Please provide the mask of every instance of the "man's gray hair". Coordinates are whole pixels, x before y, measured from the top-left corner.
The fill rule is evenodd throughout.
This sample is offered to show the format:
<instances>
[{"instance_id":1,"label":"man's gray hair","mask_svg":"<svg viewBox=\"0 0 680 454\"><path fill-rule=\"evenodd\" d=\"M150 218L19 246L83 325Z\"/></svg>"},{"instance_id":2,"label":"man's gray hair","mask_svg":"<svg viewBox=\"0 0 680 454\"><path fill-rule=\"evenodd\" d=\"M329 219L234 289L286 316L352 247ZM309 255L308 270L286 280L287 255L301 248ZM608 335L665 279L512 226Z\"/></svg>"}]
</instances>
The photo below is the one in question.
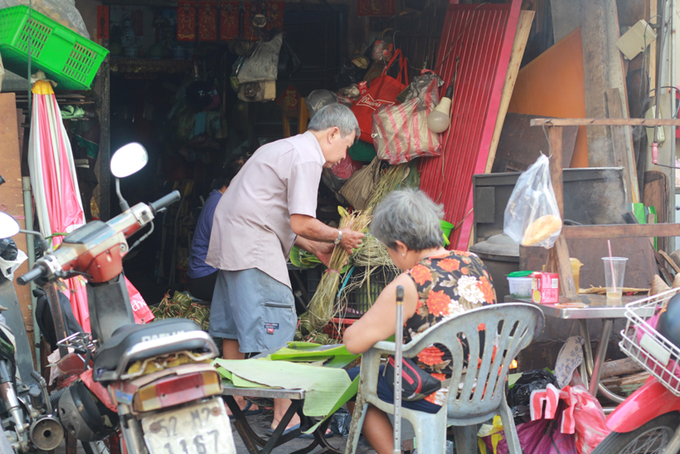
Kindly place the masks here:
<instances>
[{"instance_id":1,"label":"man's gray hair","mask_svg":"<svg viewBox=\"0 0 680 454\"><path fill-rule=\"evenodd\" d=\"M320 109L309 122L308 130L319 131L334 127L338 127L342 138L349 135L354 131L358 140L361 132L356 118L352 111L347 107L339 103L332 103Z\"/></svg>"},{"instance_id":2,"label":"man's gray hair","mask_svg":"<svg viewBox=\"0 0 680 454\"><path fill-rule=\"evenodd\" d=\"M436 204L422 191L414 189L402 189L390 192L376 208L371 223L371 233L380 241L392 250L396 249L396 241L402 241L410 250L417 251L443 246L443 238L439 220L443 217L442 206Z\"/></svg>"}]
</instances>

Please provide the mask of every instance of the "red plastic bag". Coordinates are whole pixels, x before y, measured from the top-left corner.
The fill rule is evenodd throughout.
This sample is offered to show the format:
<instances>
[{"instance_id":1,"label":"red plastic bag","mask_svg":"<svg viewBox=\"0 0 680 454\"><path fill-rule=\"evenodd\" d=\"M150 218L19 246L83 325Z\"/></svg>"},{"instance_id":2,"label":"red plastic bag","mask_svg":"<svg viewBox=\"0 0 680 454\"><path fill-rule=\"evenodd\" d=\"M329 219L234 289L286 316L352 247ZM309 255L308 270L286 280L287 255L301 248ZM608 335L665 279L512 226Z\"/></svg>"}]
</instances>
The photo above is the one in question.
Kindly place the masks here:
<instances>
[{"instance_id":1,"label":"red plastic bag","mask_svg":"<svg viewBox=\"0 0 680 454\"><path fill-rule=\"evenodd\" d=\"M125 281L134 315L135 321L138 324L145 324L151 322L154 318L154 316L143 298L139 292L125 276Z\"/></svg>"},{"instance_id":2,"label":"red plastic bag","mask_svg":"<svg viewBox=\"0 0 680 454\"><path fill-rule=\"evenodd\" d=\"M386 105L379 108L374 115L372 134L377 154L381 160L388 160L390 164L395 165L407 162L419 157L427 157L440 156L442 148L440 134L431 132L427 124L427 118L430 112L435 108L438 101L438 86L437 79L433 78L424 93L408 100L402 104Z\"/></svg>"},{"instance_id":3,"label":"red plastic bag","mask_svg":"<svg viewBox=\"0 0 680 454\"><path fill-rule=\"evenodd\" d=\"M398 49L379 77L375 78L371 83L367 91L352 108L357 119L361 130L360 140L373 144L373 138L371 137L373 121L373 114L378 108L384 105L392 105L396 103L397 96L408 86L407 61L402 55L401 50ZM388 75L387 72L392 65L398 59L399 65L399 73L396 79Z\"/></svg>"},{"instance_id":4,"label":"red plastic bag","mask_svg":"<svg viewBox=\"0 0 680 454\"><path fill-rule=\"evenodd\" d=\"M353 174L363 166L362 164L354 160L348 155L345 158L331 168L331 172L336 176L345 180L349 179Z\"/></svg>"}]
</instances>

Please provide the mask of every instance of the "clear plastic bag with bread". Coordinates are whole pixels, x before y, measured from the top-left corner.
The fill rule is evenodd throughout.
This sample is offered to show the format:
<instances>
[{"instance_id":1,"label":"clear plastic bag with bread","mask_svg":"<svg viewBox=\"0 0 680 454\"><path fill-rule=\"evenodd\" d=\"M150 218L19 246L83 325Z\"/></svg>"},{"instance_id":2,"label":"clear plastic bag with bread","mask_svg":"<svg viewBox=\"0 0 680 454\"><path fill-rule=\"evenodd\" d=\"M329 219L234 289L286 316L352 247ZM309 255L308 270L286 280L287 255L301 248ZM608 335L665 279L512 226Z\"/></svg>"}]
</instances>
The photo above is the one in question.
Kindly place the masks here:
<instances>
[{"instance_id":1,"label":"clear plastic bag with bread","mask_svg":"<svg viewBox=\"0 0 680 454\"><path fill-rule=\"evenodd\" d=\"M541 155L533 165L520 175L506 207L504 217L504 233L523 246L532 246L550 248L554 245L562 229L562 221L552 185L550 174L548 157Z\"/></svg>"}]
</instances>

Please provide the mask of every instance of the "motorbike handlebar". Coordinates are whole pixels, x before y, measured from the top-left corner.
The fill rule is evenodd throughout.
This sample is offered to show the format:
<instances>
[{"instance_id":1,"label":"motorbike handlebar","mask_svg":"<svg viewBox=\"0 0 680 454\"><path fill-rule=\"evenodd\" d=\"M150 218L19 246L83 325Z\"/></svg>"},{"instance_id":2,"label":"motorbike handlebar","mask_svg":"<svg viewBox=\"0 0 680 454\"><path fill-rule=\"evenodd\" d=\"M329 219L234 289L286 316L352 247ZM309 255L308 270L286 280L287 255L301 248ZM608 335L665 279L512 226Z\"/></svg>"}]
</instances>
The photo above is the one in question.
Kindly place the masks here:
<instances>
[{"instance_id":1,"label":"motorbike handlebar","mask_svg":"<svg viewBox=\"0 0 680 454\"><path fill-rule=\"evenodd\" d=\"M149 204L154 214L154 215L159 211L165 208L175 202L180 200L181 197L179 191L175 190L170 193L166 195L158 200Z\"/></svg>"},{"instance_id":2,"label":"motorbike handlebar","mask_svg":"<svg viewBox=\"0 0 680 454\"><path fill-rule=\"evenodd\" d=\"M41 277L44 273L44 269L40 267L35 267L25 274L17 278L17 282L21 285L25 285Z\"/></svg>"}]
</instances>

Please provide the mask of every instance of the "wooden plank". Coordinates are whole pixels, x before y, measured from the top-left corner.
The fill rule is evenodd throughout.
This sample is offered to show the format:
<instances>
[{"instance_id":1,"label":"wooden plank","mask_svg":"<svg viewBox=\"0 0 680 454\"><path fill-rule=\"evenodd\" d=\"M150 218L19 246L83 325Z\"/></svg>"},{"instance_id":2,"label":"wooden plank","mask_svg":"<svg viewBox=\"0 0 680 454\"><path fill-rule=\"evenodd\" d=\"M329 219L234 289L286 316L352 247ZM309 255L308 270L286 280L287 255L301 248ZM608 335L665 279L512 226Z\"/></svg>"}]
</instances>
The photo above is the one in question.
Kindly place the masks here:
<instances>
[{"instance_id":1,"label":"wooden plank","mask_svg":"<svg viewBox=\"0 0 680 454\"><path fill-rule=\"evenodd\" d=\"M21 169L21 158L19 146L17 112L14 93L0 93L0 162L2 162L2 176L6 182L0 186L0 209L12 216L18 221L22 229L25 229L25 224ZM31 308L30 287L16 284L16 278L29 271L27 260L18 269L15 273L15 279L14 286L22 312L23 319L27 329L32 352L34 351L33 338L33 317ZM27 252L26 235L17 235L12 238L20 250Z\"/></svg>"},{"instance_id":2,"label":"wooden plank","mask_svg":"<svg viewBox=\"0 0 680 454\"><path fill-rule=\"evenodd\" d=\"M535 12L527 10L528 11L521 11L505 81L501 96L501 100L486 166L484 173L490 173L493 166L499 141L510 102L515 85L533 21Z\"/></svg>"},{"instance_id":3,"label":"wooden plank","mask_svg":"<svg viewBox=\"0 0 680 454\"><path fill-rule=\"evenodd\" d=\"M663 224L669 222L668 215L669 209L668 205L669 199L667 179L666 174L660 171L647 171L644 175L644 183L643 202L646 207L655 207L657 215L656 220L651 223ZM667 240L664 238L657 238L657 250L666 250Z\"/></svg>"},{"instance_id":4,"label":"wooden plank","mask_svg":"<svg viewBox=\"0 0 680 454\"><path fill-rule=\"evenodd\" d=\"M628 110L627 88L622 54L616 45L616 41L620 38L620 32L616 0L606 0L605 15L607 26L607 35L608 73L609 86L606 94L609 118L630 118L629 108ZM619 146L622 147L619 151L627 164L626 181L630 183L628 187L631 201L635 204L640 199L634 154L634 146L632 130L629 126L618 128L610 128L610 137L612 135L613 147L617 147L613 135L618 135ZM614 113L611 109L614 95L619 97L620 113ZM617 89L617 93L609 92L613 89Z\"/></svg>"},{"instance_id":5,"label":"wooden plank","mask_svg":"<svg viewBox=\"0 0 680 454\"><path fill-rule=\"evenodd\" d=\"M647 71L650 83L649 91L655 90L657 77L656 73L657 65L657 40L654 40L649 46L647 57L648 64L646 68L643 69ZM645 9L649 11L646 15L646 19L648 23L655 24L659 24L660 22L658 15L658 4L657 0L645 0Z\"/></svg>"},{"instance_id":6,"label":"wooden plank","mask_svg":"<svg viewBox=\"0 0 680 454\"><path fill-rule=\"evenodd\" d=\"M544 123L548 123L554 126L587 126L591 125L610 126L672 126L680 126L680 119L661 119L625 118L592 118L574 119L552 118L535 118L530 121L531 126L540 126Z\"/></svg>"},{"instance_id":7,"label":"wooden plank","mask_svg":"<svg viewBox=\"0 0 680 454\"><path fill-rule=\"evenodd\" d=\"M604 4L603 0L581 2L581 28L584 70L586 116L599 118L606 117L606 104L605 93L609 86L609 65L607 49L607 23ZM598 127L587 127L588 163L590 167L605 167L609 165L608 160L612 153L611 141L607 129Z\"/></svg>"},{"instance_id":8,"label":"wooden plank","mask_svg":"<svg viewBox=\"0 0 680 454\"><path fill-rule=\"evenodd\" d=\"M615 167L624 167L624 179L626 187L627 202L631 202L636 203L639 197L638 194L636 166L631 164L628 158L630 151L626 145L627 139L627 135L631 135L630 126L611 126L611 132L613 151L613 163ZM619 118L623 116L623 108L621 104L620 92L618 88L611 88L606 91L608 117ZM633 179L637 182L633 186Z\"/></svg>"},{"instance_id":9,"label":"wooden plank","mask_svg":"<svg viewBox=\"0 0 680 454\"><path fill-rule=\"evenodd\" d=\"M559 273L560 287L562 294L569 298L577 297L578 295L570 263L569 250L564 235L561 233L549 254L546 270ZM563 132L561 127L552 127L549 131L549 136L551 148L550 169L551 179L561 218L564 218L563 189L562 152L562 134Z\"/></svg>"},{"instance_id":10,"label":"wooden plank","mask_svg":"<svg viewBox=\"0 0 680 454\"><path fill-rule=\"evenodd\" d=\"M612 238L654 237L669 237L680 236L680 224L670 223L664 223L660 224L649 224L645 225L633 224L626 224L579 226L563 226L563 234L569 239L578 239L601 238L607 239Z\"/></svg>"},{"instance_id":11,"label":"wooden plank","mask_svg":"<svg viewBox=\"0 0 680 454\"><path fill-rule=\"evenodd\" d=\"M665 251L661 250L658 251L658 252L675 271L676 273L680 273L680 268L675 262Z\"/></svg>"},{"instance_id":12,"label":"wooden plank","mask_svg":"<svg viewBox=\"0 0 680 454\"><path fill-rule=\"evenodd\" d=\"M606 378L614 376L626 375L638 372L644 369L636 361L630 358L622 358L624 359L606 361L603 365L602 368L601 378Z\"/></svg>"}]
</instances>

